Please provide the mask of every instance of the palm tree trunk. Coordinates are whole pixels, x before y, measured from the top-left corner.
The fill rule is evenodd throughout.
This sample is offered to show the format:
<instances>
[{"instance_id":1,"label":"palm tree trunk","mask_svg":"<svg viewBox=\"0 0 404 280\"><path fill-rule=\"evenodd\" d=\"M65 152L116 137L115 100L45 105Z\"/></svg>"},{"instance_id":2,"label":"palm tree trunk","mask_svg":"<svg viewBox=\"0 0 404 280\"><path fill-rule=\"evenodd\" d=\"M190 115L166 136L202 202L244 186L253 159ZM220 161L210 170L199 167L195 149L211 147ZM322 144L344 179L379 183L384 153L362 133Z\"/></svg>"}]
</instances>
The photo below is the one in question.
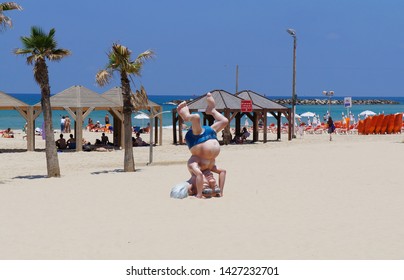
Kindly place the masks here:
<instances>
[{"instance_id":1,"label":"palm tree trunk","mask_svg":"<svg viewBox=\"0 0 404 280\"><path fill-rule=\"evenodd\" d=\"M124 127L124 172L135 172L135 166L133 154L132 133L132 112L133 106L131 102L131 98L130 94L131 92L130 83L126 72L121 71L121 80L123 99L123 105Z\"/></svg>"},{"instance_id":2,"label":"palm tree trunk","mask_svg":"<svg viewBox=\"0 0 404 280\"><path fill-rule=\"evenodd\" d=\"M52 121L52 113L50 99L50 89L48 73L48 69L45 60L38 60L35 65L34 74L36 80L40 86L41 90L41 103L44 119L46 156L48 177L60 177L60 170L57 152L54 135Z\"/></svg>"}]
</instances>

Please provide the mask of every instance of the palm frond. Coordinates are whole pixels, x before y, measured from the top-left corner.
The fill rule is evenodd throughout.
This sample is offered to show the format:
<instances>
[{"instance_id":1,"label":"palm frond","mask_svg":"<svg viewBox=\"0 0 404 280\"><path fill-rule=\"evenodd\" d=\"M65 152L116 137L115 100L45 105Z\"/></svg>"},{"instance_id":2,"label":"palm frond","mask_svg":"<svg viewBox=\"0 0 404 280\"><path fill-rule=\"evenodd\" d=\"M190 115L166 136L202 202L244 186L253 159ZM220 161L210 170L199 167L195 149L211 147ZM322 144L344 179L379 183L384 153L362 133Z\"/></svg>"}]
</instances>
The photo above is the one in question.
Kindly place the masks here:
<instances>
[{"instance_id":1,"label":"palm frond","mask_svg":"<svg viewBox=\"0 0 404 280\"><path fill-rule=\"evenodd\" d=\"M140 77L141 75L142 65L133 63L129 64L128 65L126 71L128 74L132 74L133 75L138 76Z\"/></svg>"},{"instance_id":2,"label":"palm frond","mask_svg":"<svg viewBox=\"0 0 404 280\"><path fill-rule=\"evenodd\" d=\"M4 3L0 3L0 12L4 11L13 10L22 10L23 8L21 6L14 2L6 2Z\"/></svg>"},{"instance_id":3,"label":"palm frond","mask_svg":"<svg viewBox=\"0 0 404 280\"><path fill-rule=\"evenodd\" d=\"M112 47L112 50L110 54L110 64L114 67L112 68L118 69L118 68L123 70L126 71L126 69L130 63L130 59L131 51L126 47L122 45L115 43L114 43Z\"/></svg>"},{"instance_id":4,"label":"palm frond","mask_svg":"<svg viewBox=\"0 0 404 280\"><path fill-rule=\"evenodd\" d=\"M10 18L5 15L1 13L0 14L0 29L5 29L7 27L12 27L12 22Z\"/></svg>"},{"instance_id":5,"label":"palm frond","mask_svg":"<svg viewBox=\"0 0 404 280\"><path fill-rule=\"evenodd\" d=\"M134 109L138 111L146 108L148 104L148 97L146 92L143 86L142 85L140 91L138 90L137 89L135 94L131 94L131 101L134 108Z\"/></svg>"},{"instance_id":6,"label":"palm frond","mask_svg":"<svg viewBox=\"0 0 404 280\"><path fill-rule=\"evenodd\" d=\"M36 55L30 55L32 56L28 56L26 60L27 64L30 65L34 64L38 58Z\"/></svg>"},{"instance_id":7,"label":"palm frond","mask_svg":"<svg viewBox=\"0 0 404 280\"><path fill-rule=\"evenodd\" d=\"M14 10L22 10L22 7L17 4L13 2L7 2L3 3L0 3L0 32L8 27L12 28L12 19L2 13L5 11Z\"/></svg>"},{"instance_id":8,"label":"palm frond","mask_svg":"<svg viewBox=\"0 0 404 280\"><path fill-rule=\"evenodd\" d=\"M48 59L52 61L59 61L65 57L71 55L71 52L69 50L63 49L57 49L47 55Z\"/></svg>"},{"instance_id":9,"label":"palm frond","mask_svg":"<svg viewBox=\"0 0 404 280\"><path fill-rule=\"evenodd\" d=\"M103 86L108 85L112 77L112 72L105 69L102 70L98 71L98 73L96 75L96 82L99 86Z\"/></svg>"},{"instance_id":10,"label":"palm frond","mask_svg":"<svg viewBox=\"0 0 404 280\"><path fill-rule=\"evenodd\" d=\"M27 56L27 60L26 61L28 65L31 65L36 61L37 57L36 55L29 55L32 54L32 50L28 49L23 49L17 48L13 50L13 53L17 55L22 55Z\"/></svg>"},{"instance_id":11,"label":"palm frond","mask_svg":"<svg viewBox=\"0 0 404 280\"><path fill-rule=\"evenodd\" d=\"M148 50L138 55L138 56L135 60L130 63L128 67L127 72L136 76L141 77L141 71L143 67L144 62L154 57L154 53L152 50Z\"/></svg>"},{"instance_id":12,"label":"palm frond","mask_svg":"<svg viewBox=\"0 0 404 280\"><path fill-rule=\"evenodd\" d=\"M31 32L30 36L25 36L21 37L21 41L24 47L25 48L19 48L14 50L14 53L18 55L23 55L25 56L32 55L27 58L27 64L31 64L38 61L40 59L48 59L51 61L59 61L63 58L71 54L69 50L65 49L57 49L57 43L55 39L55 29L52 28L49 33L45 33L40 27L33 26L31 28Z\"/></svg>"},{"instance_id":13,"label":"palm frond","mask_svg":"<svg viewBox=\"0 0 404 280\"><path fill-rule=\"evenodd\" d=\"M139 64L143 65L145 61L146 61L155 57L155 54L153 50L146 50L146 51L138 55L138 56L134 62L135 64Z\"/></svg>"},{"instance_id":14,"label":"palm frond","mask_svg":"<svg viewBox=\"0 0 404 280\"><path fill-rule=\"evenodd\" d=\"M18 55L20 54L25 55L31 53L31 51L26 49L17 48L13 50L13 53Z\"/></svg>"}]
</instances>

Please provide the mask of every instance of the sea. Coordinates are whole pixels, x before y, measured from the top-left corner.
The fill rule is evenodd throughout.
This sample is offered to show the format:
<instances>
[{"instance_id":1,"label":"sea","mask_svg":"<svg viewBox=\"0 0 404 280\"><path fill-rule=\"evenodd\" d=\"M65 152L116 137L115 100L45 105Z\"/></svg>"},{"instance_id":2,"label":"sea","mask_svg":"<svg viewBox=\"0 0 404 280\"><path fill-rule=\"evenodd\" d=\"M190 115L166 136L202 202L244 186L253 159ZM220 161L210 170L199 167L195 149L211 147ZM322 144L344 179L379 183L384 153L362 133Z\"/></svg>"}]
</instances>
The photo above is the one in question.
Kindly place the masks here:
<instances>
[{"instance_id":1,"label":"sea","mask_svg":"<svg viewBox=\"0 0 404 280\"><path fill-rule=\"evenodd\" d=\"M373 97L352 97L353 100L379 99L396 101L400 104L390 105L353 105L349 110L357 119L359 114L365 110L369 110L379 114L392 114L400 112L404 112L404 97ZM175 100L188 100L197 98L199 96L189 95L150 95L148 99L162 106L163 112L163 127L172 127L172 109L177 107L169 102ZM334 121L342 119L342 114L347 115L348 109L341 105L308 105L296 105L296 113L299 115L306 112L312 112L319 116L321 121L330 108L331 115ZM0 110L0 129L22 129L27 121L15 110ZM30 105L40 102L40 94L26 93L16 93L10 95ZM53 126L55 130L59 129L61 116L69 115L67 111L54 110L52 113L53 122ZM103 124L106 111L92 111L84 121L86 125L89 116L94 122L99 121ZM137 119L133 118L132 121L133 126L138 126L142 127L147 125L148 119ZM35 127L42 127L43 121L42 113L36 120ZM300 99L324 99L324 96L305 96ZM290 98L284 96L266 96L270 99L275 99ZM252 123L243 116L242 125L246 124L246 122ZM275 122L274 118L268 117L268 124ZM335 97L331 100L343 100L344 97ZM230 125L234 127L234 120ZM134 111L133 117L138 113ZM286 123L286 118L282 120ZM302 120L306 121L307 117Z\"/></svg>"}]
</instances>

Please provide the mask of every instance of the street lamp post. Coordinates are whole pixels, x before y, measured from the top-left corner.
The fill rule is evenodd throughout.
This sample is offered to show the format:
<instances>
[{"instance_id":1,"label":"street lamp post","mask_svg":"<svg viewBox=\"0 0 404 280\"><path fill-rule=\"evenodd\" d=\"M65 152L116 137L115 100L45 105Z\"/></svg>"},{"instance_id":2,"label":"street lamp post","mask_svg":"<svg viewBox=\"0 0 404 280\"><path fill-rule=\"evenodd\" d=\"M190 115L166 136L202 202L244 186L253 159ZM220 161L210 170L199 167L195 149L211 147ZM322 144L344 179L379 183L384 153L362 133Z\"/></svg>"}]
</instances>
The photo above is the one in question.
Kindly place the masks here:
<instances>
[{"instance_id":1,"label":"street lamp post","mask_svg":"<svg viewBox=\"0 0 404 280\"><path fill-rule=\"evenodd\" d=\"M295 132L295 117L296 111L295 113L296 95L296 39L296 31L292 29L287 29L287 32L292 36L294 41L293 50L293 71L292 90L292 116L291 120L292 132L292 137L294 138L296 137Z\"/></svg>"},{"instance_id":2,"label":"street lamp post","mask_svg":"<svg viewBox=\"0 0 404 280\"><path fill-rule=\"evenodd\" d=\"M328 97L328 111L330 117L331 115L331 98L334 94L334 91L325 91L321 92L324 93L322 94Z\"/></svg>"}]
</instances>

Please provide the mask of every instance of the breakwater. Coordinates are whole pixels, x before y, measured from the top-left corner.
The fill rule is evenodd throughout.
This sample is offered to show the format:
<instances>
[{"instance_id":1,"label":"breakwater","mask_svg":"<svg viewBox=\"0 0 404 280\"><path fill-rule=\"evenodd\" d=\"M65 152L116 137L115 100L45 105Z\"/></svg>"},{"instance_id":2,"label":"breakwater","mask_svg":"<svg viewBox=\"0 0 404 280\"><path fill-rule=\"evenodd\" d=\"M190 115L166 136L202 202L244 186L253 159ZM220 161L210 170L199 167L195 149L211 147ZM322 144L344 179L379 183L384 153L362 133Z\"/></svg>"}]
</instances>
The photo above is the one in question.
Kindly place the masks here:
<instances>
[{"instance_id":1,"label":"breakwater","mask_svg":"<svg viewBox=\"0 0 404 280\"><path fill-rule=\"evenodd\" d=\"M353 105L395 105L400 103L396 101L384 99L353 99L352 102ZM308 99L296 99L296 105L327 105L329 101L328 99L312 98ZM275 102L282 105L292 105L292 98L283 99L285 98L280 99L276 99L268 98ZM344 105L343 100L331 99L331 105ZM177 105L184 100L172 100L163 104Z\"/></svg>"},{"instance_id":2,"label":"breakwater","mask_svg":"<svg viewBox=\"0 0 404 280\"><path fill-rule=\"evenodd\" d=\"M353 105L391 105L400 104L399 102L391 100L383 99L356 99L358 100L353 99L352 102ZM328 99L321 99L313 98L311 99L296 99L296 105L327 105L329 101ZM279 104L284 105L291 105L292 103L292 99L290 98L288 99L270 99L273 101ZM336 100L331 99L331 104L334 105L342 105L344 104L343 100Z\"/></svg>"}]
</instances>

